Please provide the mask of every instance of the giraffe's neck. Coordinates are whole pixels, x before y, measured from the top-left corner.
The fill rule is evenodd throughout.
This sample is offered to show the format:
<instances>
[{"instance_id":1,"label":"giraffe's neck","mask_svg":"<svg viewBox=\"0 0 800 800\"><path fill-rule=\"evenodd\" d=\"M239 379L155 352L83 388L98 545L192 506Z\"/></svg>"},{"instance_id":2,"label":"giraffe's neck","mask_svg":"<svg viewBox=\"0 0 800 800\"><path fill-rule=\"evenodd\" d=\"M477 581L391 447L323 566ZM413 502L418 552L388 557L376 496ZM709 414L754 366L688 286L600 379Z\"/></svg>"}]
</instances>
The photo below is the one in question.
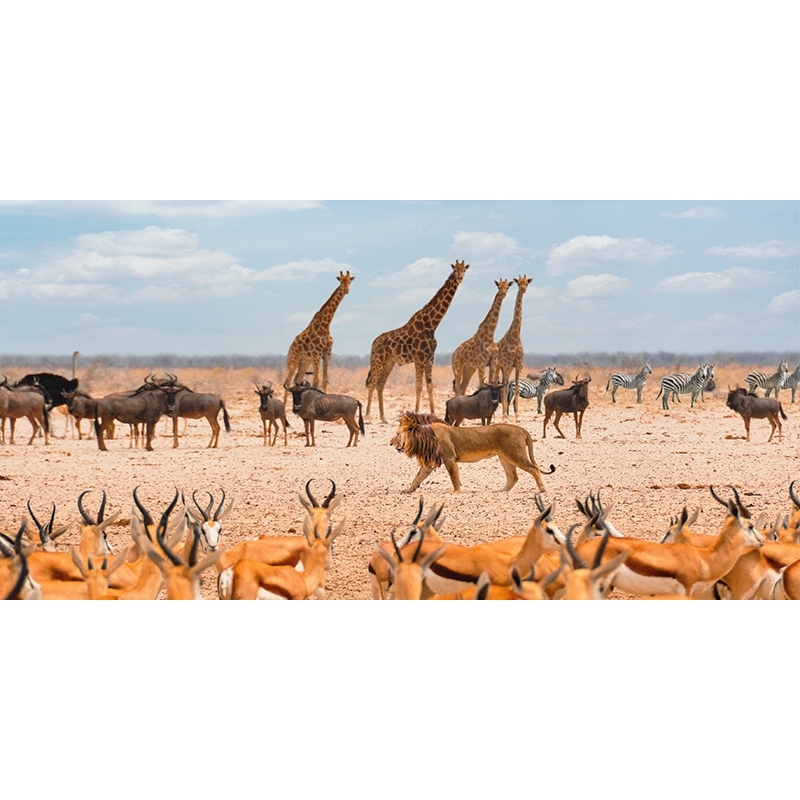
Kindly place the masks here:
<instances>
[{"instance_id":1,"label":"giraffe's neck","mask_svg":"<svg viewBox=\"0 0 800 800\"><path fill-rule=\"evenodd\" d=\"M520 338L522 318L522 305L524 293L518 291L515 303L514 314L511 325L508 330L504 338L507 341L515 341Z\"/></svg>"},{"instance_id":2,"label":"giraffe's neck","mask_svg":"<svg viewBox=\"0 0 800 800\"><path fill-rule=\"evenodd\" d=\"M492 339L498 323L499 316L501 305L505 295L498 291L490 309L486 316L479 326L477 333L479 338Z\"/></svg>"},{"instance_id":3,"label":"giraffe's neck","mask_svg":"<svg viewBox=\"0 0 800 800\"><path fill-rule=\"evenodd\" d=\"M453 271L442 287L426 305L412 316L407 325L412 326L414 322L421 320L429 330L433 330L438 326L449 307L461 280Z\"/></svg>"},{"instance_id":4,"label":"giraffe's neck","mask_svg":"<svg viewBox=\"0 0 800 800\"><path fill-rule=\"evenodd\" d=\"M327 328L330 324L333 317L338 306L345 295L344 287L340 284L328 299L314 316L309 325L310 328Z\"/></svg>"}]
</instances>

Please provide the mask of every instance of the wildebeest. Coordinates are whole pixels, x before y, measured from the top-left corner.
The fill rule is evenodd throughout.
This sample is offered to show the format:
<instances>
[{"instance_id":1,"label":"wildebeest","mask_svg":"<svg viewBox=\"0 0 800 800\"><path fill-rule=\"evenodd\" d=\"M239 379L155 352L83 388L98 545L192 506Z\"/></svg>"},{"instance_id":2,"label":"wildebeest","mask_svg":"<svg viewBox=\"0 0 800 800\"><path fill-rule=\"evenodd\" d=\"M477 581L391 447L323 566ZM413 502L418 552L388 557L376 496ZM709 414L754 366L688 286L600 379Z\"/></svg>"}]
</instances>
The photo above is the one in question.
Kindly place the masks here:
<instances>
[{"instance_id":1,"label":"wildebeest","mask_svg":"<svg viewBox=\"0 0 800 800\"><path fill-rule=\"evenodd\" d=\"M260 386L256 383L256 392L260 397L260 406L259 411L263 427L264 446L268 440L271 447L275 444L279 429L278 420L282 422L284 433L284 446L288 445L288 438L287 429L289 425L286 416L284 403L274 396L274 392L272 382Z\"/></svg>"},{"instance_id":2,"label":"wildebeest","mask_svg":"<svg viewBox=\"0 0 800 800\"><path fill-rule=\"evenodd\" d=\"M28 444L32 444L40 427L44 430L45 438L45 444L49 444L49 417L48 410L44 396L36 387L21 386L17 388L9 388L5 376L0 383L0 443L5 443L5 419L9 417L10 427L10 444L14 445L14 434L16 420L23 417L27 418L32 426L32 434Z\"/></svg>"},{"instance_id":3,"label":"wildebeest","mask_svg":"<svg viewBox=\"0 0 800 800\"><path fill-rule=\"evenodd\" d=\"M76 427L78 432L79 440L83 438L80 427L81 421L84 419L94 420L97 406L97 400L93 398L86 392L82 390L68 391L63 394L69 413L75 420Z\"/></svg>"},{"instance_id":4,"label":"wildebeest","mask_svg":"<svg viewBox=\"0 0 800 800\"><path fill-rule=\"evenodd\" d=\"M217 448L220 430L218 419L220 409L223 414L223 420L226 432L231 432L229 416L224 402L217 394L209 393L197 393L180 383L176 376L168 374L168 380L158 382L159 387L167 394L167 415L173 418L173 448L178 448L178 418L195 419L206 418L212 428L212 434L207 448Z\"/></svg>"},{"instance_id":5,"label":"wildebeest","mask_svg":"<svg viewBox=\"0 0 800 800\"><path fill-rule=\"evenodd\" d=\"M359 433L365 434L361 402L350 396L324 393L320 390L311 386L306 380L289 388L293 398L293 412L302 418L305 424L306 446L315 446L314 427L315 419L330 422L343 419L350 431L350 435L347 446L357 446ZM356 411L358 411L358 423L356 423Z\"/></svg>"},{"instance_id":6,"label":"wildebeest","mask_svg":"<svg viewBox=\"0 0 800 800\"><path fill-rule=\"evenodd\" d=\"M743 388L737 388L729 391L725 404L734 411L742 416L746 431L746 440L750 441L750 422L751 418L760 419L767 418L772 426L768 442L772 439L777 426L780 442L782 438L782 426L780 418L787 419L780 402L772 398L760 397L749 393Z\"/></svg>"},{"instance_id":7,"label":"wildebeest","mask_svg":"<svg viewBox=\"0 0 800 800\"><path fill-rule=\"evenodd\" d=\"M146 449L152 450L152 440L158 420L167 413L167 395L150 374L145 379L144 384L134 391L112 394L97 400L97 408L94 420L99 450L106 451L104 438L114 420L132 425L141 424L145 425Z\"/></svg>"},{"instance_id":8,"label":"wildebeest","mask_svg":"<svg viewBox=\"0 0 800 800\"><path fill-rule=\"evenodd\" d=\"M581 437L581 427L584 413L589 404L588 395L588 385L591 380L591 377L580 380L576 377L570 388L549 393L545 398L545 416L543 428L543 438L546 438L546 428L551 415L555 412L554 425L559 434L559 438L566 438L560 429L558 423L563 413L574 413L576 428L576 439Z\"/></svg>"},{"instance_id":9,"label":"wildebeest","mask_svg":"<svg viewBox=\"0 0 800 800\"><path fill-rule=\"evenodd\" d=\"M457 395L449 399L446 403L445 422L456 427L460 426L464 419L480 419L482 425L491 425L492 418L501 399L501 391L506 383L485 383L470 395Z\"/></svg>"}]
</instances>

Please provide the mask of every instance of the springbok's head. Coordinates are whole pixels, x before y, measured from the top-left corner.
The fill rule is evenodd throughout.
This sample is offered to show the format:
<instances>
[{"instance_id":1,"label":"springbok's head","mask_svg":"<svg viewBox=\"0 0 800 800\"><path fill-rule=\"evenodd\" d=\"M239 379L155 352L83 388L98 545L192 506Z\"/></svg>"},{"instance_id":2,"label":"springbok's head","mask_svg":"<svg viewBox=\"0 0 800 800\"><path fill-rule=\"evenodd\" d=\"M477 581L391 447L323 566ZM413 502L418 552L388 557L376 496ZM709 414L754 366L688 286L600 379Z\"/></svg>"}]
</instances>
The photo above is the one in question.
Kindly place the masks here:
<instances>
[{"instance_id":1,"label":"springbok's head","mask_svg":"<svg viewBox=\"0 0 800 800\"><path fill-rule=\"evenodd\" d=\"M187 512L199 529L201 543L206 550L213 552L218 549L221 535L221 524L231 512L234 501L232 497L226 508L223 508L226 496L224 490L220 489L222 496L219 504L213 514L214 497L210 492L206 492L208 499L208 504L204 508L199 504L196 497L196 491L191 495L197 510L196 511L187 505Z\"/></svg>"}]
</instances>

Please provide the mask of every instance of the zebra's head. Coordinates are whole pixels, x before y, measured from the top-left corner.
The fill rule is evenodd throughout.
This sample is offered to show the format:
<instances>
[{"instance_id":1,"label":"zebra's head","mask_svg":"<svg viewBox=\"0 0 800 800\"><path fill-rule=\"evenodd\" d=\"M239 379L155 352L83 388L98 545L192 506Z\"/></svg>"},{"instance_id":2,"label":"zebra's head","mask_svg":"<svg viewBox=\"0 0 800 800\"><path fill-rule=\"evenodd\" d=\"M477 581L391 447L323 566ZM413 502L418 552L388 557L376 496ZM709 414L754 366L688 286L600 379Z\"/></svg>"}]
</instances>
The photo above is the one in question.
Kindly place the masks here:
<instances>
[{"instance_id":1,"label":"zebra's head","mask_svg":"<svg viewBox=\"0 0 800 800\"><path fill-rule=\"evenodd\" d=\"M643 366L642 370L645 375L647 375L652 374L652 370L650 365L650 361L646 361Z\"/></svg>"},{"instance_id":2,"label":"zebra's head","mask_svg":"<svg viewBox=\"0 0 800 800\"><path fill-rule=\"evenodd\" d=\"M778 367L778 372L782 374L786 374L788 371L788 359L786 359L781 361Z\"/></svg>"}]
</instances>

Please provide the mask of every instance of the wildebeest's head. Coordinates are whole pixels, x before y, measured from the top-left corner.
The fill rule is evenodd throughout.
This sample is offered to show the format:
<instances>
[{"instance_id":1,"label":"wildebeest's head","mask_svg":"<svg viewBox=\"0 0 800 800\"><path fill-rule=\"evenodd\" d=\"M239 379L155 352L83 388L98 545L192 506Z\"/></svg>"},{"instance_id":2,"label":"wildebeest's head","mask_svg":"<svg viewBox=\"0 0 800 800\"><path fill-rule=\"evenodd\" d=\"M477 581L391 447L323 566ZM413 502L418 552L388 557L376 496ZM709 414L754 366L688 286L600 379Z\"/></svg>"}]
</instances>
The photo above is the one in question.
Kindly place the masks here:
<instances>
[{"instance_id":1,"label":"wildebeest's head","mask_svg":"<svg viewBox=\"0 0 800 800\"><path fill-rule=\"evenodd\" d=\"M269 400L273 397L274 393L272 386L272 382L267 383L269 384L256 385L255 393L260 396L260 410L268 410Z\"/></svg>"},{"instance_id":2,"label":"wildebeest's head","mask_svg":"<svg viewBox=\"0 0 800 800\"><path fill-rule=\"evenodd\" d=\"M291 392L293 399L293 410L296 414L301 409L302 397L305 392L311 388L309 382L304 380L292 386L286 388Z\"/></svg>"}]
</instances>

